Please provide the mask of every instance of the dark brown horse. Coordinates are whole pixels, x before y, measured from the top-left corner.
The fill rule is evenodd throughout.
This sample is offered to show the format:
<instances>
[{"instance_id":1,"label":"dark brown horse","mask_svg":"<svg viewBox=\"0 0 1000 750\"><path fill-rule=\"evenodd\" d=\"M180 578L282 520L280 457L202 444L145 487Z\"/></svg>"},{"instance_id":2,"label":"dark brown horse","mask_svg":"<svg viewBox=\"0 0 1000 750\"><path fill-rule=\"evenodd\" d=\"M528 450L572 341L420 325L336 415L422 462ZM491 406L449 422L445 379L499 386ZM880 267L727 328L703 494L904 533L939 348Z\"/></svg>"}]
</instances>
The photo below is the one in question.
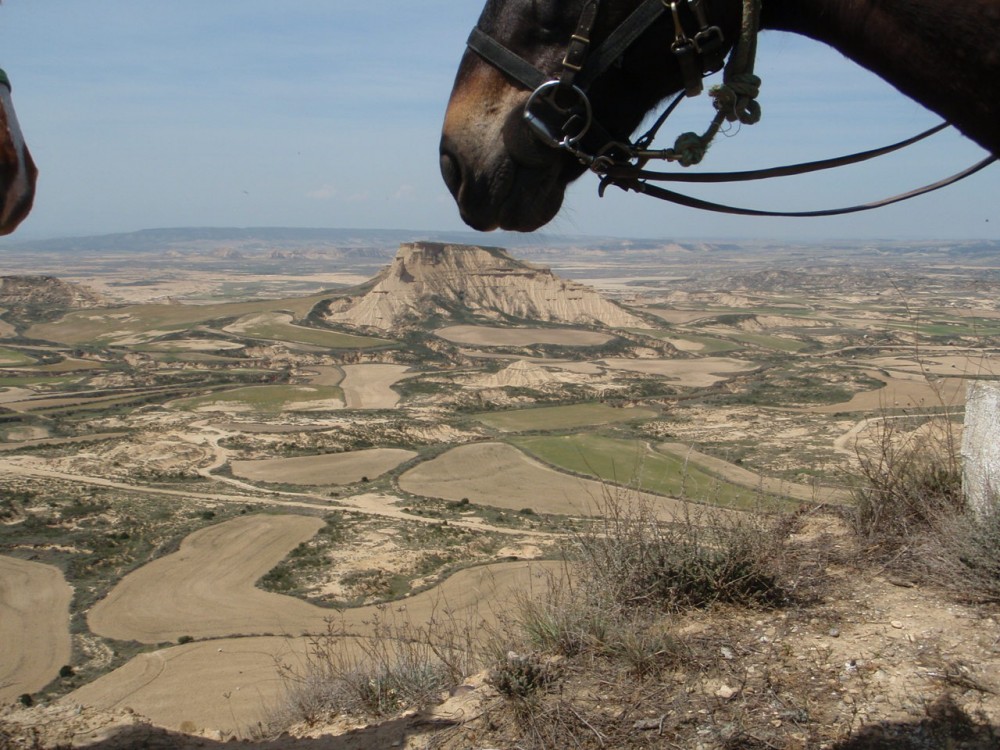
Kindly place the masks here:
<instances>
[{"instance_id":1,"label":"dark brown horse","mask_svg":"<svg viewBox=\"0 0 1000 750\"><path fill-rule=\"evenodd\" d=\"M760 27L795 32L830 45L941 116L994 155L1000 155L1000 0L763 0ZM552 148L529 127L523 115L532 88L471 48L462 59L446 114L441 145L441 171L466 223L478 230L507 229L531 232L551 220L560 209L567 184L587 170L569 150ZM670 51L676 29L670 12L661 15L589 84L586 93L595 120L615 138L625 140L650 110L686 85L677 56ZM550 77L556 77L573 35L579 31L581 12L592 0L488 0L478 24L481 33ZM642 0L600 0L590 35L591 47L598 47L642 4ZM701 0L702 9L730 48L740 34L742 0ZM692 1L680 2L681 21L690 22Z\"/></svg>"},{"instance_id":2,"label":"dark brown horse","mask_svg":"<svg viewBox=\"0 0 1000 750\"><path fill-rule=\"evenodd\" d=\"M24 220L31 210L34 198L37 170L24 140L13 106L10 83L5 73L0 69L0 235L10 234Z\"/></svg>"}]
</instances>

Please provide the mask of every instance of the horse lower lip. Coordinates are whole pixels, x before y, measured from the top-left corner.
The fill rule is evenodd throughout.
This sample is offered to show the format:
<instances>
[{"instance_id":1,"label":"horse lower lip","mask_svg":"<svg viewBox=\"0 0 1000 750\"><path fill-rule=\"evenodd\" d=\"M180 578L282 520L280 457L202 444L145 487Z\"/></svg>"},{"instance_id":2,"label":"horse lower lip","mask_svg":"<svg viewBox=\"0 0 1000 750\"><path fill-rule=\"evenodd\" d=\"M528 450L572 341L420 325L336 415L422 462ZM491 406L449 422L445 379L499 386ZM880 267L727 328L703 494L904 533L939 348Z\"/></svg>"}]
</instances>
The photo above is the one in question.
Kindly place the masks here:
<instances>
[{"instance_id":1,"label":"horse lower lip","mask_svg":"<svg viewBox=\"0 0 1000 750\"><path fill-rule=\"evenodd\" d=\"M443 140L440 149L440 170L445 183L452 195L457 196L462 185L463 177L461 163L447 143Z\"/></svg>"}]
</instances>

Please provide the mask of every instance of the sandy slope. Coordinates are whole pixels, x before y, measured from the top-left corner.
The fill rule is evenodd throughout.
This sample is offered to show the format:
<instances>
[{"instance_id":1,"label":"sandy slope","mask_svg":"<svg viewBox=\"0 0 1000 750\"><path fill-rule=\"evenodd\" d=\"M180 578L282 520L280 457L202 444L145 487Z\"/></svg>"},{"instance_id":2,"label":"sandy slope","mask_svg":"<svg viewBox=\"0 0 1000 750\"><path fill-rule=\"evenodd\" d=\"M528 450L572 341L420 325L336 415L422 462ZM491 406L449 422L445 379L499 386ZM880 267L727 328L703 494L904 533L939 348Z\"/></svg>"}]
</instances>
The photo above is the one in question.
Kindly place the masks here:
<instances>
[{"instance_id":1,"label":"sandy slope","mask_svg":"<svg viewBox=\"0 0 1000 750\"><path fill-rule=\"evenodd\" d=\"M12 701L22 694L35 692L57 676L60 667L70 662L69 606L73 591L57 568L0 555L0 704Z\"/></svg>"},{"instance_id":2,"label":"sandy slope","mask_svg":"<svg viewBox=\"0 0 1000 750\"><path fill-rule=\"evenodd\" d=\"M410 493L456 501L467 498L474 503L515 510L531 507L535 512L590 515L596 513L606 488L601 482L580 478L551 469L505 443L488 442L459 446L404 473L399 480L400 488ZM654 495L644 495L657 507L668 513L681 510L683 504L676 500Z\"/></svg>"},{"instance_id":3,"label":"sandy slope","mask_svg":"<svg viewBox=\"0 0 1000 750\"><path fill-rule=\"evenodd\" d=\"M308 646L307 638L276 636L222 639L187 644L140 655L121 668L69 694L63 701L103 709L130 707L158 725L188 731L204 729L241 730L266 717L267 709L277 704L284 688L277 671L278 662L301 665ZM374 616L392 617L396 622L426 623L433 616L442 617L446 610L462 621L466 617L493 621L495 612L507 607L513 592L543 591L546 585L545 570L557 571L560 563L542 562L513 562L462 570L435 588L381 609L371 606L346 611L335 622L347 633L369 633L369 623ZM337 616L334 611L311 607L316 616L297 625L325 631L324 617ZM169 593L159 590L165 605L155 614L170 615ZM288 597L276 597L291 605L311 606ZM345 649L358 648L350 637L343 640Z\"/></svg>"}]
</instances>

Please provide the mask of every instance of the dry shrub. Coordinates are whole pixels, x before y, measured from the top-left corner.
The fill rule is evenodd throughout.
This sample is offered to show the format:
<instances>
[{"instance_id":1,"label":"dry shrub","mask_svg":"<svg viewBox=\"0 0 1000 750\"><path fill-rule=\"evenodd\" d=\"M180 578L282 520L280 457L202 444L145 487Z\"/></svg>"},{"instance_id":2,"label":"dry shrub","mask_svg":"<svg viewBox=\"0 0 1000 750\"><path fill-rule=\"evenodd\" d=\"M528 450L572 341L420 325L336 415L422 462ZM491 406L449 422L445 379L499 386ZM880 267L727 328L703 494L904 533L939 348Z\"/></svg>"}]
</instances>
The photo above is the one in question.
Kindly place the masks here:
<instances>
[{"instance_id":1,"label":"dry shrub","mask_svg":"<svg viewBox=\"0 0 1000 750\"><path fill-rule=\"evenodd\" d=\"M366 622L364 636L348 630L336 619L328 620L326 632L311 638L304 661L298 664L279 663L279 672L285 684L285 703L273 712L267 726L271 733L280 731L297 722L313 723L340 714L369 717L389 715L413 708L421 708L436 702L442 692L459 683L467 675L482 669L488 660L482 646L482 623L458 618L446 611L439 611L425 624L414 624L397 616L389 606L382 606L371 621Z\"/></svg>"},{"instance_id":2,"label":"dry shrub","mask_svg":"<svg viewBox=\"0 0 1000 750\"><path fill-rule=\"evenodd\" d=\"M943 519L931 532L920 535L913 543L913 553L906 558L909 568L921 578L948 591L963 600L975 603L1000 603L1000 500L992 502L991 508L979 515L969 511Z\"/></svg>"},{"instance_id":3,"label":"dry shrub","mask_svg":"<svg viewBox=\"0 0 1000 750\"><path fill-rule=\"evenodd\" d=\"M605 496L599 523L586 532L575 535L570 553L574 560L578 587L604 599L603 603L614 611L673 611L707 606L718 602L742 604L776 604L786 596L779 579L785 541L790 530L789 517L753 512L729 512L703 506L685 505L682 516L663 520L649 502L637 496L609 493Z\"/></svg>"},{"instance_id":4,"label":"dry shrub","mask_svg":"<svg viewBox=\"0 0 1000 750\"><path fill-rule=\"evenodd\" d=\"M601 501L599 520L586 531L574 533L563 548L567 561L565 573L550 578L546 599L521 599L511 624L533 651L569 657L589 655L610 659L638 678L654 677L685 659L685 644L670 631L670 614L719 603L773 605L785 601L790 591L781 583L785 541L791 526L788 518L755 513L731 513L703 507L689 507L681 518L669 520L658 517L655 508L637 493L609 490Z\"/></svg>"},{"instance_id":5,"label":"dry shrub","mask_svg":"<svg viewBox=\"0 0 1000 750\"><path fill-rule=\"evenodd\" d=\"M855 533L868 544L892 550L907 542L915 534L935 528L944 518L953 517L965 508L961 485L961 467L952 423L945 417L933 419L914 429L908 419L885 415L876 422L870 445L855 447L860 469L860 479L854 489L856 508L852 521Z\"/></svg>"},{"instance_id":6,"label":"dry shrub","mask_svg":"<svg viewBox=\"0 0 1000 750\"><path fill-rule=\"evenodd\" d=\"M919 580L942 587L962 599L983 602L1000 602L1000 496L978 515L966 506L962 485L962 471L953 422L945 416L930 419L915 430L906 431L906 420L882 417L869 449L857 451L862 476L854 491L857 506L852 521L854 531L865 545L865 551L894 568Z\"/></svg>"}]
</instances>

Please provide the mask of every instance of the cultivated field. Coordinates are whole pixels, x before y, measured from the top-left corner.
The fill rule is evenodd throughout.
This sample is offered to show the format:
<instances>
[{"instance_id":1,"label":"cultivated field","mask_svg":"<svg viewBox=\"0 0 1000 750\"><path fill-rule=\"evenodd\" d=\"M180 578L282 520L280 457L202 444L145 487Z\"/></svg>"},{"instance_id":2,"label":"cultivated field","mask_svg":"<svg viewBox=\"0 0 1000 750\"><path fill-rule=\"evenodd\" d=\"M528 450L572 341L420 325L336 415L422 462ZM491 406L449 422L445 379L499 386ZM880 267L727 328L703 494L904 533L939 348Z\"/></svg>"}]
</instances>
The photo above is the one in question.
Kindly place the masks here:
<instances>
[{"instance_id":1,"label":"cultivated field","mask_svg":"<svg viewBox=\"0 0 1000 750\"><path fill-rule=\"evenodd\" d=\"M159 725L189 731L209 729L238 734L268 718L269 712L281 703L286 685L277 674L276 663L303 664L310 640L300 635L325 633L328 620L345 633L342 642L344 650L358 652L356 637L365 637L369 622L382 611L374 607L360 607L340 613L303 604L293 598L274 596L277 606L269 623L275 632L285 632L285 636L219 638L162 649L137 657L123 667L66 696L66 701L110 709L125 703ZM479 567L458 572L438 587L407 599L404 606L394 607L393 622L423 625L436 616L490 625L513 592L544 592L547 584L546 570L560 571L560 564L519 562ZM231 589L232 601L248 606L247 611L232 610L216 619L218 631L236 634L250 633L263 622L249 608L256 596L244 586ZM190 582L173 574L169 583L158 591L168 597L159 605L150 596L145 602L153 606L153 614L169 618L178 624L201 628L196 612L190 610L186 618L178 618L170 605L187 600L187 594L176 590L177 583L186 589ZM167 635L168 630L155 624L152 615L137 625L142 633ZM279 611L282 605L288 608L283 617Z\"/></svg>"},{"instance_id":2,"label":"cultivated field","mask_svg":"<svg viewBox=\"0 0 1000 750\"><path fill-rule=\"evenodd\" d=\"M399 487L408 493L456 501L467 500L472 503L514 510L528 509L537 513L587 516L595 514L604 503L607 493L616 491L602 482L580 478L557 471L529 457L513 446L502 443L479 443L455 448L404 473L399 479ZM666 515L681 515L684 505L671 498L652 496L639 492ZM627 477L621 477L620 481L627 482Z\"/></svg>"},{"instance_id":3,"label":"cultivated field","mask_svg":"<svg viewBox=\"0 0 1000 750\"><path fill-rule=\"evenodd\" d=\"M376 478L418 455L413 451L399 449L379 448L337 454L230 462L234 476L259 482L282 483L305 485L340 485L353 484L369 478Z\"/></svg>"},{"instance_id":4,"label":"cultivated field","mask_svg":"<svg viewBox=\"0 0 1000 750\"><path fill-rule=\"evenodd\" d=\"M71 663L71 650L69 627L69 608L72 592L60 571L53 567L0 555L0 703L8 703L25 693L32 693L44 687L63 665Z\"/></svg>"},{"instance_id":5,"label":"cultivated field","mask_svg":"<svg viewBox=\"0 0 1000 750\"><path fill-rule=\"evenodd\" d=\"M543 344L576 347L598 346L611 340L612 336L604 333L579 329L557 328L502 328L483 326L460 325L447 327L435 331L436 335L457 344L492 347L514 346L521 347Z\"/></svg>"}]
</instances>

